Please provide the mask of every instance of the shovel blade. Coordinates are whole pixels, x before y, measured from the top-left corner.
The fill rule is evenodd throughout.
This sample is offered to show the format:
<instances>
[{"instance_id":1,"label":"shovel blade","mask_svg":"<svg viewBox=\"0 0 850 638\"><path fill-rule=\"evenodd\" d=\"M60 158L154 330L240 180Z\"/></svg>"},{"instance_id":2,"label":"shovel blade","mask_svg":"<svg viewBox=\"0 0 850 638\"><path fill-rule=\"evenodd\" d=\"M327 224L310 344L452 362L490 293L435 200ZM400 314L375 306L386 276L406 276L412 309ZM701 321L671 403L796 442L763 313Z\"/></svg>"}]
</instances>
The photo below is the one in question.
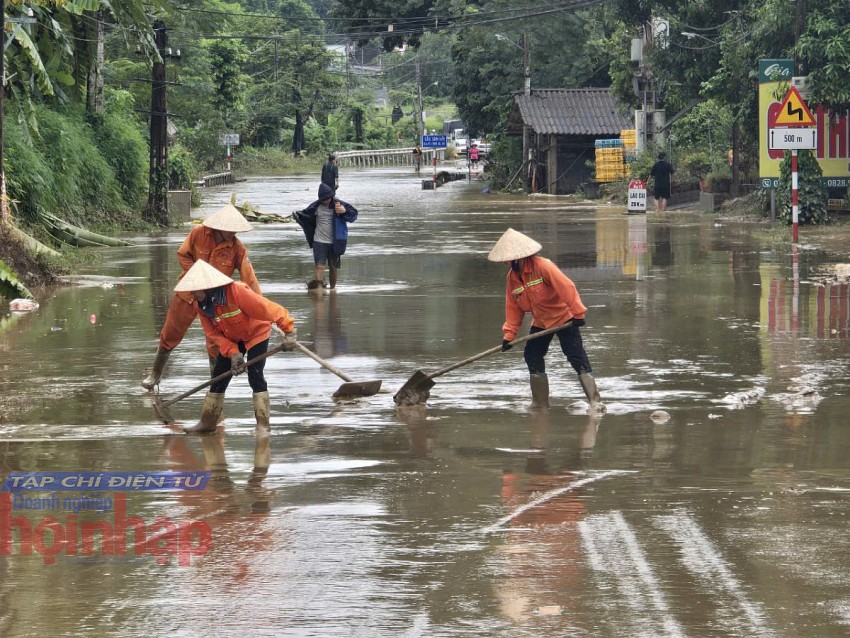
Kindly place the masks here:
<instances>
[{"instance_id":1,"label":"shovel blade","mask_svg":"<svg viewBox=\"0 0 850 638\"><path fill-rule=\"evenodd\" d=\"M400 406L407 406L425 403L430 395L430 390L435 384L432 378L420 370L417 370L414 374L401 388L394 397L394 402Z\"/></svg>"},{"instance_id":2,"label":"shovel blade","mask_svg":"<svg viewBox=\"0 0 850 638\"><path fill-rule=\"evenodd\" d=\"M357 382L346 382L339 387L333 395L333 398L347 398L371 396L377 393L380 389L382 384L382 380L373 380L375 381Z\"/></svg>"},{"instance_id":3,"label":"shovel blade","mask_svg":"<svg viewBox=\"0 0 850 638\"><path fill-rule=\"evenodd\" d=\"M156 395L153 401L153 405L154 411L158 419L159 419L166 425L172 425L175 423L175 419L171 415L168 410L164 405L160 396Z\"/></svg>"}]
</instances>

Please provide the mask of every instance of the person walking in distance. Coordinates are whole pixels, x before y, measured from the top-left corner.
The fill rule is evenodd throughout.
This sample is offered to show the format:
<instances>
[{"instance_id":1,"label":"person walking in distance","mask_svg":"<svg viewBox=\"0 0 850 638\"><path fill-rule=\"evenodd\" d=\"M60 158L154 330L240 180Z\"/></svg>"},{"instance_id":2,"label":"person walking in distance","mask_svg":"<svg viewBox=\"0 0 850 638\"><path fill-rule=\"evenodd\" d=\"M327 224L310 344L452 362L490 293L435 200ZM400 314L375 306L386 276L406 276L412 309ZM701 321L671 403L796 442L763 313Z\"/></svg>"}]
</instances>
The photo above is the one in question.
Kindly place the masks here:
<instances>
[{"instance_id":1,"label":"person walking in distance","mask_svg":"<svg viewBox=\"0 0 850 638\"><path fill-rule=\"evenodd\" d=\"M189 293L197 303L200 320L207 338L215 342L218 353L211 374L212 379L231 370L234 376L246 371L245 356L249 361L267 352L272 323L284 332L284 350L296 348L296 334L294 320L286 309L256 293L244 283L234 281L205 262L197 261L177 284L174 291ZM212 384L205 398L200 419L197 424L183 428L185 432L194 433L214 432L223 412L224 394L232 377L228 376ZM270 400L264 374L265 359L247 366L248 380L253 392L253 403L258 433L269 429Z\"/></svg>"},{"instance_id":2,"label":"person walking in distance","mask_svg":"<svg viewBox=\"0 0 850 638\"><path fill-rule=\"evenodd\" d=\"M339 176L336 155L330 153L327 163L324 164L321 175L321 182L328 185L332 189L335 195L338 188L339 182Z\"/></svg>"},{"instance_id":3,"label":"person walking in distance","mask_svg":"<svg viewBox=\"0 0 850 638\"><path fill-rule=\"evenodd\" d=\"M530 375L533 408L549 408L549 385L544 360L553 336L557 335L564 355L577 374L592 411L604 411L588 357L584 349L579 328L584 325L586 311L575 285L551 260L536 255L543 247L536 241L510 227L501 237L488 255L488 261L509 264L506 286L506 319L503 325L503 351L511 348L510 342L516 338L526 312L532 315L530 335L571 321L571 325L553 334L526 341L524 356Z\"/></svg>"},{"instance_id":4,"label":"person walking in distance","mask_svg":"<svg viewBox=\"0 0 850 638\"><path fill-rule=\"evenodd\" d=\"M469 150L469 158L471 165L471 170L474 172L478 172L479 154L479 149L476 143L472 143L472 144Z\"/></svg>"},{"instance_id":5,"label":"person walking in distance","mask_svg":"<svg viewBox=\"0 0 850 638\"><path fill-rule=\"evenodd\" d=\"M413 161L415 172L419 173L421 166L421 162L423 153L419 143L418 142L412 152Z\"/></svg>"},{"instance_id":6,"label":"person walking in distance","mask_svg":"<svg viewBox=\"0 0 850 638\"><path fill-rule=\"evenodd\" d=\"M252 231L253 227L233 205L226 205L192 229L177 251L177 257L182 270L180 278L199 260L205 261L229 277L238 269L241 281L258 294L263 294L244 245L236 237L236 233ZM195 318L197 307L193 296L186 292L175 292L170 302L165 321L160 333L157 352L151 372L140 384L147 390L151 390L159 383L172 350L178 346ZM215 344L207 339L208 353L212 362L217 354Z\"/></svg>"},{"instance_id":7,"label":"person walking in distance","mask_svg":"<svg viewBox=\"0 0 850 638\"><path fill-rule=\"evenodd\" d=\"M671 163L666 160L666 154L662 152L658 154L658 161L651 167L650 176L654 181L654 185L653 189L656 208L656 212L665 212L668 200L672 192L672 175L676 172Z\"/></svg>"},{"instance_id":8,"label":"person walking in distance","mask_svg":"<svg viewBox=\"0 0 850 638\"><path fill-rule=\"evenodd\" d=\"M338 279L338 271L341 266L341 257L347 248L348 232L347 224L356 221L359 212L352 205L334 198L333 190L327 184L321 183L318 190L318 200L309 205L305 210L293 212L293 217L303 230L308 244L313 250L315 269L314 279L308 283L308 289L324 289L324 273L326 266L329 270L329 288L335 289Z\"/></svg>"}]
</instances>

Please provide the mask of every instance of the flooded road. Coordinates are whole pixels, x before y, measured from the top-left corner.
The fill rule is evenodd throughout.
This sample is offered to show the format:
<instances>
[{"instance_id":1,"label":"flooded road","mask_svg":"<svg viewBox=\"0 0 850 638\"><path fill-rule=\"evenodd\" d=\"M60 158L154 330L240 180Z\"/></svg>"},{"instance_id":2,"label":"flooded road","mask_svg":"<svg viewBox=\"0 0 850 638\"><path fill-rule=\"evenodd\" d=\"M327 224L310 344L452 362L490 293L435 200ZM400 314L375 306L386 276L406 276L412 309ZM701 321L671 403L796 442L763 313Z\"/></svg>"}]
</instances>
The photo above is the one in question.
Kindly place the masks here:
<instances>
[{"instance_id":1,"label":"flooded road","mask_svg":"<svg viewBox=\"0 0 850 638\"><path fill-rule=\"evenodd\" d=\"M297 351L267 360L272 432L268 450L255 440L251 392L244 375L231 382L225 403L225 435L189 437L161 426L139 384L153 360L157 338L179 270L175 254L188 229L130 237L133 248L108 249L77 286L50 292L36 313L0 317L0 454L4 473L210 471L204 491L81 492L125 500L126 517L137 517L124 555L96 543L88 554L67 552L77 520L119 525L119 512L0 506L0 634L11 636L265 635L272 636L846 636L850 630L850 471L849 286L826 275L835 263L847 262L848 228L803 228L796 258L788 234L688 211L628 216L620 210L482 193L483 183L453 182L435 191L421 191L416 177L399 169L343 170L338 196L359 208L335 294L307 294L313 258L296 224L271 224L242 235L265 294L294 313L300 340L356 380L383 379L379 395L337 404L330 397L342 381ZM501 343L505 266L486 261L487 253L508 226L530 235L576 283L588 311L584 340L608 414L589 418L577 378L554 347L548 357L552 409L531 413L527 371L519 348L487 357L437 379L427 405L397 411L392 396L416 370L433 371ZM285 216L313 201L318 179L306 176L251 180L205 193L201 216L230 201L231 196ZM133 549L139 523L152 535L155 521L180 525L202 520L212 533L207 552L190 558ZM172 355L159 390L168 399L209 378L201 328L197 321ZM198 419L203 391L170 408L182 423ZM32 539L21 539L17 516L32 521Z\"/></svg>"}]
</instances>

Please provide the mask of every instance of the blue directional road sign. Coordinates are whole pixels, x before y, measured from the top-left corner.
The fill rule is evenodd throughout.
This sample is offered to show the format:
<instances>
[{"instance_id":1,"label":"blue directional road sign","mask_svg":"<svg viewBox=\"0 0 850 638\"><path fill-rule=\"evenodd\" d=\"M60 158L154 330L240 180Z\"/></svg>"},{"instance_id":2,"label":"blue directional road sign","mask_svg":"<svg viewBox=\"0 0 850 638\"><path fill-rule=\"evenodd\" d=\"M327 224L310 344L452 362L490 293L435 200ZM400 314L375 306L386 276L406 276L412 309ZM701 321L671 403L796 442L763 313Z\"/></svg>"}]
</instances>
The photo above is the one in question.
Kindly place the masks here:
<instances>
[{"instance_id":1,"label":"blue directional road sign","mask_svg":"<svg viewBox=\"0 0 850 638\"><path fill-rule=\"evenodd\" d=\"M446 135L422 135L422 148L446 148L447 144L447 139Z\"/></svg>"}]
</instances>

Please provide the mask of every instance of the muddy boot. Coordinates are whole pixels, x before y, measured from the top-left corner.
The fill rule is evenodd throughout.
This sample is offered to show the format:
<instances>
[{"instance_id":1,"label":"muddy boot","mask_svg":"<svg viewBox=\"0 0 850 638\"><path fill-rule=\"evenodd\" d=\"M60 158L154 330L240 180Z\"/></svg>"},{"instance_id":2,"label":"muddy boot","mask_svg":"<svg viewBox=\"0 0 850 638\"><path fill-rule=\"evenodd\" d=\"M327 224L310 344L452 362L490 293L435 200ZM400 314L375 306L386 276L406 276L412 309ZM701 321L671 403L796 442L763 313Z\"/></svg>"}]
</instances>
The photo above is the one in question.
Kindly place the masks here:
<instances>
[{"instance_id":1,"label":"muddy boot","mask_svg":"<svg viewBox=\"0 0 850 638\"><path fill-rule=\"evenodd\" d=\"M530 407L533 409L542 409L549 408L549 388L548 377L546 373L534 373L530 375L530 383L532 395L532 402Z\"/></svg>"},{"instance_id":2,"label":"muddy boot","mask_svg":"<svg viewBox=\"0 0 850 638\"><path fill-rule=\"evenodd\" d=\"M150 391L159 383L171 351L167 350L158 349L151 373L141 382L142 387Z\"/></svg>"},{"instance_id":3,"label":"muddy boot","mask_svg":"<svg viewBox=\"0 0 850 638\"><path fill-rule=\"evenodd\" d=\"M266 391L253 394L253 404L257 427L257 435L270 432L270 400L269 393Z\"/></svg>"},{"instance_id":4,"label":"muddy boot","mask_svg":"<svg viewBox=\"0 0 850 638\"><path fill-rule=\"evenodd\" d=\"M607 410L603 404L594 379L590 373L584 372L579 375L579 380L581 385L590 405L592 411L603 413Z\"/></svg>"},{"instance_id":5,"label":"muddy boot","mask_svg":"<svg viewBox=\"0 0 850 638\"><path fill-rule=\"evenodd\" d=\"M207 433L216 431L216 426L219 422L223 412L224 398L225 394L208 392L205 398L200 419L198 423L193 426L187 426L183 428L184 432L189 433Z\"/></svg>"}]
</instances>

